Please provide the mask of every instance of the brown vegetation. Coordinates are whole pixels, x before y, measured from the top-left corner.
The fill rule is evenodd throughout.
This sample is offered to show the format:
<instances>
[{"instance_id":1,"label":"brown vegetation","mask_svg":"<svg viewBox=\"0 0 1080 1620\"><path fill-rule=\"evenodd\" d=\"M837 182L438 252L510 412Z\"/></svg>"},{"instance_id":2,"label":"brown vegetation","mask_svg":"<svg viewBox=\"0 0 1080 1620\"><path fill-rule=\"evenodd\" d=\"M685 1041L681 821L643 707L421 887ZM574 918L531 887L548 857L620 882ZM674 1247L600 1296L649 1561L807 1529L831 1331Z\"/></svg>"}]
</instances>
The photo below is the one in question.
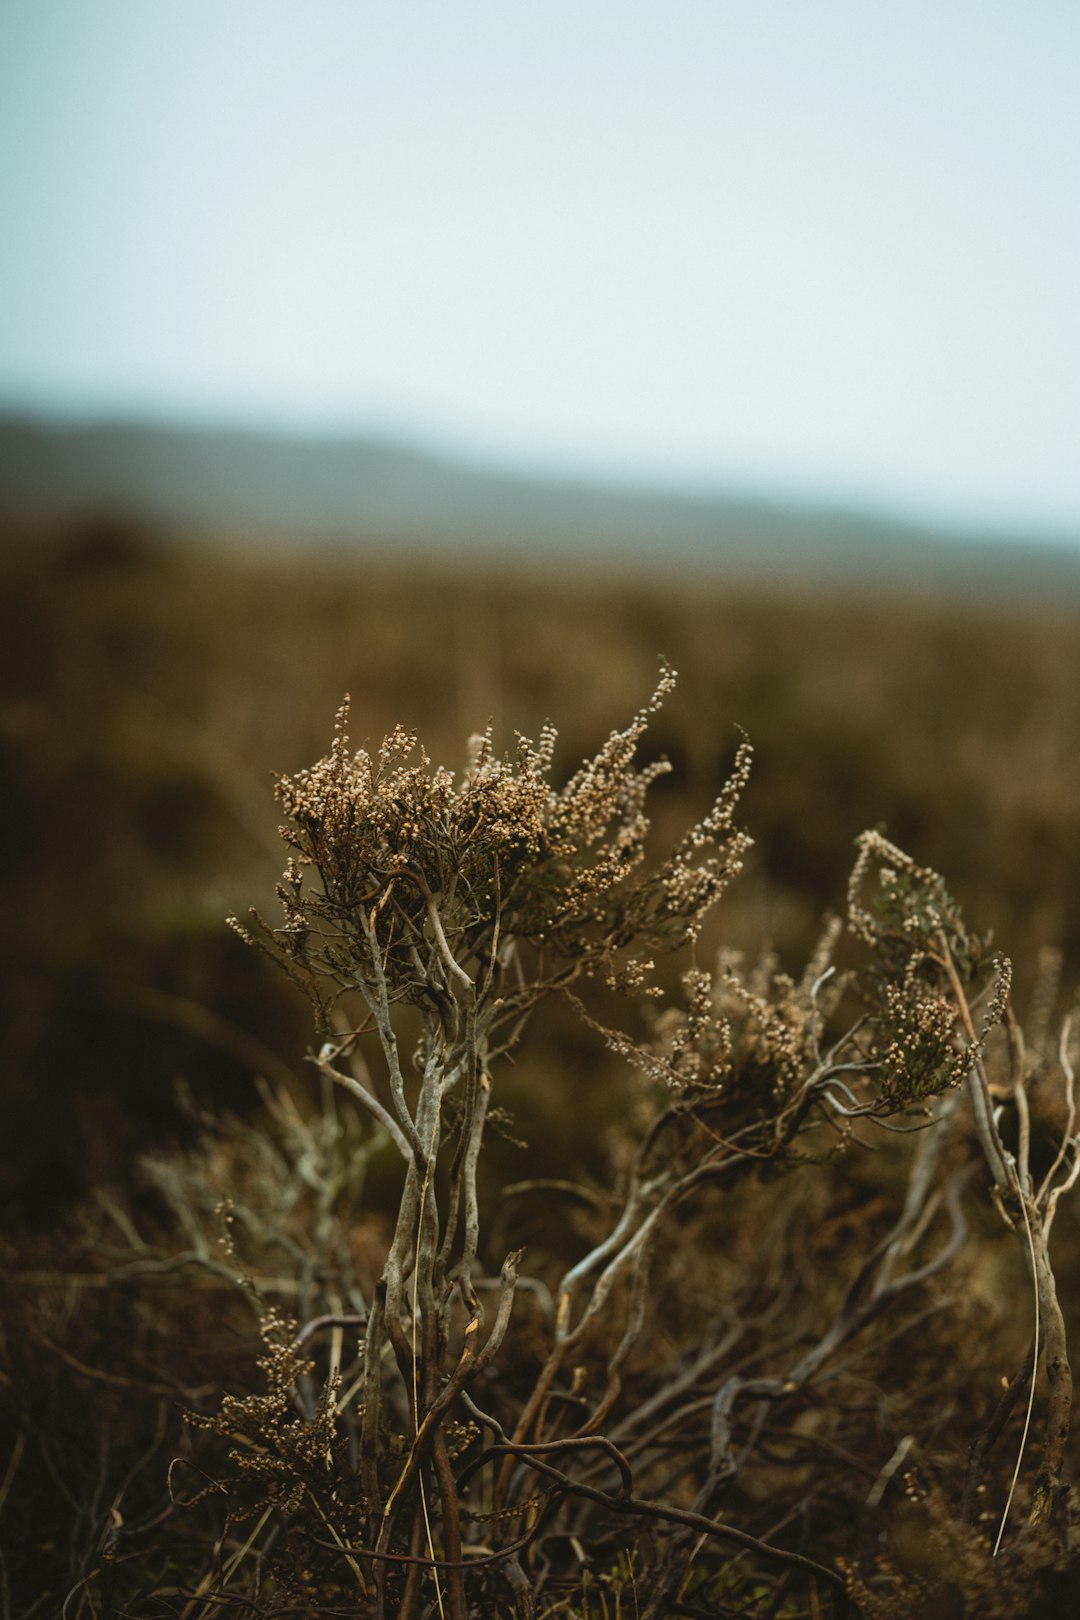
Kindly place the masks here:
<instances>
[{"instance_id":1,"label":"brown vegetation","mask_svg":"<svg viewBox=\"0 0 1080 1620\"><path fill-rule=\"evenodd\" d=\"M1056 986L1080 966L1075 916L1079 685L1069 612L650 590L567 581L454 577L434 570L205 559L98 532L7 558L4 747L20 860L9 874L7 1119L25 1143L9 1174L26 1234L10 1255L5 1400L12 1423L0 1496L5 1613L130 1614L613 1615L1054 1614L1073 1580L1068 1297L1059 1298L1049 1240L1059 1195L1075 1174L1074 1047ZM265 955L229 943L219 919L251 893L270 917L268 765L278 765L291 862L279 891L285 914L248 930ZM685 676L594 751L660 647ZM1017 1018L1004 961L967 929L936 868L1016 952ZM337 741L317 767L321 724L347 688L373 746ZM843 931L821 916L843 893L853 834L884 819L859 845ZM735 719L753 736L758 760L750 778ZM457 774L457 744L493 715ZM540 740L506 752L509 721ZM1075 1253L1065 1202L1054 1244ZM308 1062L302 991L317 1015ZM422 721L427 755L397 720ZM294 982L284 999L269 954Z\"/></svg>"}]
</instances>

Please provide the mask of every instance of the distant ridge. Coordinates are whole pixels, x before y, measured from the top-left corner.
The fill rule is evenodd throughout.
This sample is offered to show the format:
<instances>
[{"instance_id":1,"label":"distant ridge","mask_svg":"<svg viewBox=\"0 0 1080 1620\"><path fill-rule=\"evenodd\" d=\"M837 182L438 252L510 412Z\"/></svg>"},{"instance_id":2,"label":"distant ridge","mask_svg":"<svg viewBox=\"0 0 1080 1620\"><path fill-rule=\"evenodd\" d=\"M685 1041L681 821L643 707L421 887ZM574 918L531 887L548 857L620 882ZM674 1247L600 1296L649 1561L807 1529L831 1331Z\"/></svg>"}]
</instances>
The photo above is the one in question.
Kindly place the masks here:
<instances>
[{"instance_id":1,"label":"distant ridge","mask_svg":"<svg viewBox=\"0 0 1080 1620\"><path fill-rule=\"evenodd\" d=\"M526 560L546 551L604 565L621 558L638 567L730 566L761 575L819 575L932 584L938 578L963 579L975 592L996 586L1080 590L1080 547L1047 544L1026 536L959 537L871 514L608 485L489 471L392 442L368 438L302 438L251 431L118 422L66 424L0 414L0 514L54 519L105 510L125 512L175 530L254 534L269 542L344 546L412 546L451 552L496 550L507 560Z\"/></svg>"}]
</instances>

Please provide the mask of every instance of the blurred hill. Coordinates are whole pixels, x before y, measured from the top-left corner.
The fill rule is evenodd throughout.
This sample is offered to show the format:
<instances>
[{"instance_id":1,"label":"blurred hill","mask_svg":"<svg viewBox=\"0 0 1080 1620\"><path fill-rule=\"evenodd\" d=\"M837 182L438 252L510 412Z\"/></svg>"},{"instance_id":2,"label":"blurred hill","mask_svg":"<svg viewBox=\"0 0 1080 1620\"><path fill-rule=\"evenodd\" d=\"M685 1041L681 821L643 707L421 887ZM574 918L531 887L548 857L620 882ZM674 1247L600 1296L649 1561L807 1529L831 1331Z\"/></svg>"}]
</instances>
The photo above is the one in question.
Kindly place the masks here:
<instances>
[{"instance_id":1,"label":"blurred hill","mask_svg":"<svg viewBox=\"0 0 1080 1620\"><path fill-rule=\"evenodd\" d=\"M971 590L1080 589L1080 549L1040 541L1039 535L955 535L867 513L541 478L491 470L373 438L301 438L246 431L113 422L66 424L0 416L0 510L10 518L57 520L92 510L122 511L186 533L193 528L241 539L245 531L264 545L316 541L330 546L415 547L437 552L496 551L503 562L541 552L605 564L614 558L641 568L723 568L725 573L786 582L794 574L875 584L922 585L962 581Z\"/></svg>"}]
</instances>

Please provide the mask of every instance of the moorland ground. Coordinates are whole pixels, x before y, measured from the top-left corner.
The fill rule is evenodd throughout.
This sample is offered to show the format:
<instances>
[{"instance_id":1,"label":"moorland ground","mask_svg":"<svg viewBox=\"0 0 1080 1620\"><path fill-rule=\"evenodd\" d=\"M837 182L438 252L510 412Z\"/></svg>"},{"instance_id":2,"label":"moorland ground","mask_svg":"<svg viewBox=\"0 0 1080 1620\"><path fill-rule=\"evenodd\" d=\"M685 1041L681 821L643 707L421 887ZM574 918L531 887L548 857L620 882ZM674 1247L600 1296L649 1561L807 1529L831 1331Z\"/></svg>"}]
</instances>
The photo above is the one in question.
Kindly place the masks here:
<instances>
[{"instance_id":1,"label":"moorland ground","mask_svg":"<svg viewBox=\"0 0 1080 1620\"><path fill-rule=\"evenodd\" d=\"M804 580L786 590L709 577L610 577L368 554L356 558L179 544L101 520L44 534L16 534L0 562L3 795L7 841L3 951L3 1174L21 1316L11 1316L5 1395L21 1443L3 1507L60 1588L66 1576L65 1528L93 1539L103 1432L112 1433L124 1459L139 1453L129 1346L143 1341L142 1441L165 1467L175 1413L163 1351L189 1304L157 1307L168 1328L139 1326L142 1303L69 1280L94 1274L101 1223L162 1226L161 1194L136 1167L140 1155L196 1141L200 1109L263 1118L257 1077L290 1076L299 1096L316 1096L305 1056L312 1036L305 1001L223 927L225 914L253 902L269 912L281 859L271 773L296 771L322 755L341 694L352 693L354 737L375 743L399 721L417 728L435 762L459 769L467 737L492 720L497 748L553 719L560 726L554 776L566 777L652 688L659 654L679 671L678 691L650 727L647 754L665 753L674 769L653 788L655 840L665 847L710 805L730 770L742 727L755 743L755 768L740 811L756 846L702 941L755 955L765 939L794 972L805 959L827 911L841 908L855 835L874 826L946 877L968 916L1012 954L1021 1006L1045 944L1061 949L1065 987L1080 979L1080 601L991 599L933 588L900 596ZM603 1179L620 1094L614 1057L568 1013L553 1011L507 1081L514 1135L530 1141L529 1173ZM213 1310L200 1319L201 1346L177 1356L175 1388L199 1389L250 1345L251 1326ZM1009 1371L1022 1362L1029 1326L1010 1317L1015 1276L984 1287ZM372 1230L392 1212L393 1191L373 1164L365 1197ZM1066 1274L1080 1253L1066 1210L1055 1234ZM1063 1289L1074 1338L1080 1326L1075 1290ZM39 1297L26 1304L27 1273L40 1276ZM28 1411L47 1439L26 1439Z\"/></svg>"}]
</instances>

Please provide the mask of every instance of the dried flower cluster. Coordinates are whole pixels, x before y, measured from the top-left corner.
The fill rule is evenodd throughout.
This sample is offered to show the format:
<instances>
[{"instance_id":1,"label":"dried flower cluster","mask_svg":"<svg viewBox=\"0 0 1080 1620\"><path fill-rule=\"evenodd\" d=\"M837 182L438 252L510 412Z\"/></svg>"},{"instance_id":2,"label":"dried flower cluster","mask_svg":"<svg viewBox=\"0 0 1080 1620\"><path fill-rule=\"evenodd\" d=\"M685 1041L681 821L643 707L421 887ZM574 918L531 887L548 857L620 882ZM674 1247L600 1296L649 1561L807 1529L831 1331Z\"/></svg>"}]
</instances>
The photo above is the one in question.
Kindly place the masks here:
<instances>
[{"instance_id":1,"label":"dried flower cluster","mask_svg":"<svg viewBox=\"0 0 1080 1620\"><path fill-rule=\"evenodd\" d=\"M877 832L871 830L858 839L858 856L849 881L849 921L851 929L873 952L864 979L866 1001L877 1040L882 1097L891 1105L921 1102L962 1083L970 1071L977 1045L1004 1017L1012 970L1006 958L991 958L987 942L967 932L960 910L939 874L921 866ZM994 987L977 1043L966 1038L955 993L957 984L971 988L989 971L994 974ZM878 885L867 902L864 891L873 873Z\"/></svg>"},{"instance_id":2,"label":"dried flower cluster","mask_svg":"<svg viewBox=\"0 0 1080 1620\"><path fill-rule=\"evenodd\" d=\"M558 734L549 724L535 744L519 734L514 757L496 756L490 731L472 738L470 763L459 782L418 748L415 734L397 728L373 755L349 749L347 701L339 710L331 752L311 769L278 781L278 794L289 819L281 833L293 852L279 888L285 922L275 929L256 917L261 937L315 995L326 1027L334 996L347 991L424 1002L433 995L432 970L440 955L451 958L501 1003L502 1022L509 1022L547 988L564 985L583 972L598 973L619 988L641 988L652 965L648 952L674 950L696 937L705 916L739 868L750 839L733 825L735 807L750 772L750 744L740 745L731 777L711 811L660 865L642 874L649 823L644 807L649 786L670 767L662 760L639 769L634 755L650 719L674 687L674 673L664 665L657 687L644 708L557 791L549 782ZM526 984L508 982L504 969L515 942L527 942L537 954Z\"/></svg>"}]
</instances>

